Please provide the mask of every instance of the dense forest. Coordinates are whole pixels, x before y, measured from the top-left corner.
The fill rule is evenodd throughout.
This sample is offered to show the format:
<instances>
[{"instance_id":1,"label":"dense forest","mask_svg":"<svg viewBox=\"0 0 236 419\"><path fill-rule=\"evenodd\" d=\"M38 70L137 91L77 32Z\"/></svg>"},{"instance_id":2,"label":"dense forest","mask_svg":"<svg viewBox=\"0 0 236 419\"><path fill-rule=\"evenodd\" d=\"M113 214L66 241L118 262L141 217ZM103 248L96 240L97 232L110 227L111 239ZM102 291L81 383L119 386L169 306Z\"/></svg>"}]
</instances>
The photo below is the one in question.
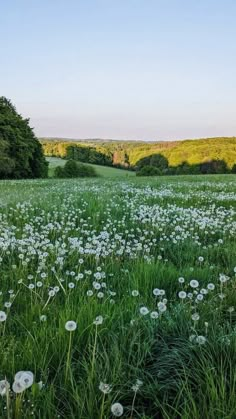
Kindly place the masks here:
<instances>
[{"instance_id":1,"label":"dense forest","mask_svg":"<svg viewBox=\"0 0 236 419\"><path fill-rule=\"evenodd\" d=\"M65 158L69 158L90 163L118 166L132 169L140 167L140 163L145 158L158 155L163 156L166 160L167 164L163 170L169 168L170 174L187 173L192 171L188 168L193 168L193 173L215 173L218 169L221 174L232 169L236 162L236 137L219 137L217 138L208 138L195 140L191 140L160 142L145 142L90 140L76 140L50 139L40 139L45 155ZM150 165L150 159L146 161L146 165Z\"/></svg>"},{"instance_id":2,"label":"dense forest","mask_svg":"<svg viewBox=\"0 0 236 419\"><path fill-rule=\"evenodd\" d=\"M32 129L29 125L29 119L23 119L21 115L19 115L11 102L4 97L0 97L0 178L6 179L35 178L46 177L47 175L48 166L44 156L41 144L35 136Z\"/></svg>"}]
</instances>

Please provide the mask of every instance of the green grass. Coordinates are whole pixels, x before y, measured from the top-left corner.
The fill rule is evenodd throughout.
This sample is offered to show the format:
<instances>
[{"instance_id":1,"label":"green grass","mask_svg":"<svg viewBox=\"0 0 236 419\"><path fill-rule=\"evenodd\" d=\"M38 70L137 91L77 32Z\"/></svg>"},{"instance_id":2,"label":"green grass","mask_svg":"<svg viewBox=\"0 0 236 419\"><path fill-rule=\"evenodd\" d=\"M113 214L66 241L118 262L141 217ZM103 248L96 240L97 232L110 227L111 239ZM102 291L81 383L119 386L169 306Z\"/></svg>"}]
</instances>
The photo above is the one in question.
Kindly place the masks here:
<instances>
[{"instance_id":1,"label":"green grass","mask_svg":"<svg viewBox=\"0 0 236 419\"><path fill-rule=\"evenodd\" d=\"M111 407L116 402L121 403L124 409L122 417L132 419L235 419L236 405L235 393L236 385L236 316L235 261L236 247L236 198L235 176L197 176L159 177L151 179L126 178L122 175L116 179L103 178L72 180L50 179L0 182L0 311L6 312L7 320L0 322L1 347L0 368L0 380L7 379L12 386L17 371L33 371L35 383L21 394L10 393L0 398L0 418L27 419L33 417L40 419L64 418L69 419L112 419ZM73 332L66 331L65 324L70 320L76 321L77 327ZM101 382L111 385L109 394L103 394L99 387ZM93 324L97 316L102 316L102 324ZM187 292L186 299L179 298L179 291ZM192 279L198 281L197 288L193 287ZM197 312L199 319L191 318ZM37 383L41 381L43 385L41 389ZM108 170L124 173L117 169ZM182 276L185 282L178 282Z\"/></svg>"},{"instance_id":2,"label":"green grass","mask_svg":"<svg viewBox=\"0 0 236 419\"><path fill-rule=\"evenodd\" d=\"M96 171L96 172L99 176L108 178L127 177L134 176L135 174L134 172L126 170L114 168L112 167L89 164L85 163L89 166L92 166ZM60 158L52 157L47 157L47 161L49 162L49 176L52 177L54 173L55 169L55 167L60 166L64 166L66 160Z\"/></svg>"}]
</instances>

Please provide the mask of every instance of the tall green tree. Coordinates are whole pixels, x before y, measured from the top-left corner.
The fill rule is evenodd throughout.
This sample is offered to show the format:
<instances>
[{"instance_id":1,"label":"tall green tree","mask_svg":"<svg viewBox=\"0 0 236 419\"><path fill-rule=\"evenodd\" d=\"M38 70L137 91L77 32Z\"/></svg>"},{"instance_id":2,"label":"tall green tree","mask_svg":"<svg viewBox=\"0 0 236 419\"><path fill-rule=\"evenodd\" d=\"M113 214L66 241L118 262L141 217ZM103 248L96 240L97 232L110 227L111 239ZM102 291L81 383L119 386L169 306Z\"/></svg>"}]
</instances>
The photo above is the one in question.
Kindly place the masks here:
<instances>
[{"instance_id":1,"label":"tall green tree","mask_svg":"<svg viewBox=\"0 0 236 419\"><path fill-rule=\"evenodd\" d=\"M36 178L47 177L48 165L43 154L42 146L34 134L33 130L29 125L29 119L25 119L19 114L17 112L11 101L4 97L0 97L0 178L10 178L14 179L27 178Z\"/></svg>"}]
</instances>

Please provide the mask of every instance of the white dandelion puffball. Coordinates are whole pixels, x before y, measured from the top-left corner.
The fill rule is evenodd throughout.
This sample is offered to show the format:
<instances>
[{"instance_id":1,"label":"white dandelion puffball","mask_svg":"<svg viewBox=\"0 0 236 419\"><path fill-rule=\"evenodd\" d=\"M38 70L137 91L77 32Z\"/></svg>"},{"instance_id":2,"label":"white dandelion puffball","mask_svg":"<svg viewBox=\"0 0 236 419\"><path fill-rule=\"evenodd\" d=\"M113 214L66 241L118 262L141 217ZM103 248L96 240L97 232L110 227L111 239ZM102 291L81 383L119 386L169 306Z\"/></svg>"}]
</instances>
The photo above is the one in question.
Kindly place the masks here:
<instances>
[{"instance_id":1,"label":"white dandelion puffball","mask_svg":"<svg viewBox=\"0 0 236 419\"><path fill-rule=\"evenodd\" d=\"M142 315L146 315L150 312L149 311L147 307L141 307L140 310L140 314Z\"/></svg>"},{"instance_id":2,"label":"white dandelion puffball","mask_svg":"<svg viewBox=\"0 0 236 419\"><path fill-rule=\"evenodd\" d=\"M137 290L133 290L132 292L132 296L135 297L137 297L139 295L139 291Z\"/></svg>"},{"instance_id":3,"label":"white dandelion puffball","mask_svg":"<svg viewBox=\"0 0 236 419\"><path fill-rule=\"evenodd\" d=\"M199 282L198 281L193 279L193 280L190 281L190 285L192 288L196 288L199 287Z\"/></svg>"},{"instance_id":4,"label":"white dandelion puffball","mask_svg":"<svg viewBox=\"0 0 236 419\"><path fill-rule=\"evenodd\" d=\"M99 386L99 390L103 392L105 394L109 394L111 392L112 388L110 384L105 384L107 383L100 382Z\"/></svg>"},{"instance_id":5,"label":"white dandelion puffball","mask_svg":"<svg viewBox=\"0 0 236 419\"><path fill-rule=\"evenodd\" d=\"M75 321L71 320L69 321L67 321L65 325L65 328L66 330L72 332L70 331L75 331L77 327L77 325Z\"/></svg>"},{"instance_id":6,"label":"white dandelion puffball","mask_svg":"<svg viewBox=\"0 0 236 419\"><path fill-rule=\"evenodd\" d=\"M156 305L158 306L158 310L161 312L165 312L167 308L165 304L162 302L160 302Z\"/></svg>"},{"instance_id":7,"label":"white dandelion puffball","mask_svg":"<svg viewBox=\"0 0 236 419\"><path fill-rule=\"evenodd\" d=\"M24 371L20 373L22 374L16 378L17 374L16 373L15 380L16 381L17 381L23 386L26 388L28 388L32 385L34 380L34 376L32 372L28 371Z\"/></svg>"},{"instance_id":8,"label":"white dandelion puffball","mask_svg":"<svg viewBox=\"0 0 236 419\"><path fill-rule=\"evenodd\" d=\"M102 324L104 319L103 318L100 314L99 316L97 316L95 320L94 319L93 324L97 325L101 325Z\"/></svg>"},{"instance_id":9,"label":"white dandelion puffball","mask_svg":"<svg viewBox=\"0 0 236 419\"><path fill-rule=\"evenodd\" d=\"M6 313L4 311L0 311L0 322L2 322L6 321L7 317Z\"/></svg>"},{"instance_id":10,"label":"white dandelion puffball","mask_svg":"<svg viewBox=\"0 0 236 419\"><path fill-rule=\"evenodd\" d=\"M150 313L150 317L153 319L157 319L159 317L159 313L157 311L153 311Z\"/></svg>"},{"instance_id":11,"label":"white dandelion puffball","mask_svg":"<svg viewBox=\"0 0 236 419\"><path fill-rule=\"evenodd\" d=\"M10 385L8 381L6 380L1 380L0 383L0 395L2 396L6 395L6 394L10 388Z\"/></svg>"},{"instance_id":12,"label":"white dandelion puffball","mask_svg":"<svg viewBox=\"0 0 236 419\"><path fill-rule=\"evenodd\" d=\"M200 317L198 313L194 313L191 317L193 321L197 321L201 318Z\"/></svg>"},{"instance_id":13,"label":"white dandelion puffball","mask_svg":"<svg viewBox=\"0 0 236 419\"><path fill-rule=\"evenodd\" d=\"M205 344L207 339L203 336L200 335L196 337L196 343L198 343L200 345L204 345Z\"/></svg>"},{"instance_id":14,"label":"white dandelion puffball","mask_svg":"<svg viewBox=\"0 0 236 419\"><path fill-rule=\"evenodd\" d=\"M26 389L24 385L23 385L18 381L14 381L13 386L12 384L12 389L14 393L19 394L17 393L21 393Z\"/></svg>"},{"instance_id":15,"label":"white dandelion puffball","mask_svg":"<svg viewBox=\"0 0 236 419\"><path fill-rule=\"evenodd\" d=\"M111 409L111 413L112 411L113 416L118 417L122 416L124 411L124 409L122 405L120 403L116 402L117 403L112 404Z\"/></svg>"},{"instance_id":16,"label":"white dandelion puffball","mask_svg":"<svg viewBox=\"0 0 236 419\"><path fill-rule=\"evenodd\" d=\"M178 294L179 298L181 299L185 299L187 295L185 291L180 291Z\"/></svg>"}]
</instances>

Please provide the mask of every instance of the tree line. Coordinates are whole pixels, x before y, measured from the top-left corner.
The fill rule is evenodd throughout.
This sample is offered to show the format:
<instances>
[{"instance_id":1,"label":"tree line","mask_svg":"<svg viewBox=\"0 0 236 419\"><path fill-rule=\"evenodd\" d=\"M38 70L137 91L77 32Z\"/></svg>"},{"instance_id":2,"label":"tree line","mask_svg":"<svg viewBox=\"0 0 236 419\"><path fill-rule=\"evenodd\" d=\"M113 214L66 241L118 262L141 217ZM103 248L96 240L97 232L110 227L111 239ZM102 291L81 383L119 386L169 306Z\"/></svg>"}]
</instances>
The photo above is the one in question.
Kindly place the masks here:
<instances>
[{"instance_id":1,"label":"tree line","mask_svg":"<svg viewBox=\"0 0 236 419\"><path fill-rule=\"evenodd\" d=\"M29 124L29 120L24 118L19 114L17 112L11 101L4 97L0 97L0 178L5 179L37 178L47 177L48 169L48 165L44 156L42 147Z\"/></svg>"}]
</instances>

